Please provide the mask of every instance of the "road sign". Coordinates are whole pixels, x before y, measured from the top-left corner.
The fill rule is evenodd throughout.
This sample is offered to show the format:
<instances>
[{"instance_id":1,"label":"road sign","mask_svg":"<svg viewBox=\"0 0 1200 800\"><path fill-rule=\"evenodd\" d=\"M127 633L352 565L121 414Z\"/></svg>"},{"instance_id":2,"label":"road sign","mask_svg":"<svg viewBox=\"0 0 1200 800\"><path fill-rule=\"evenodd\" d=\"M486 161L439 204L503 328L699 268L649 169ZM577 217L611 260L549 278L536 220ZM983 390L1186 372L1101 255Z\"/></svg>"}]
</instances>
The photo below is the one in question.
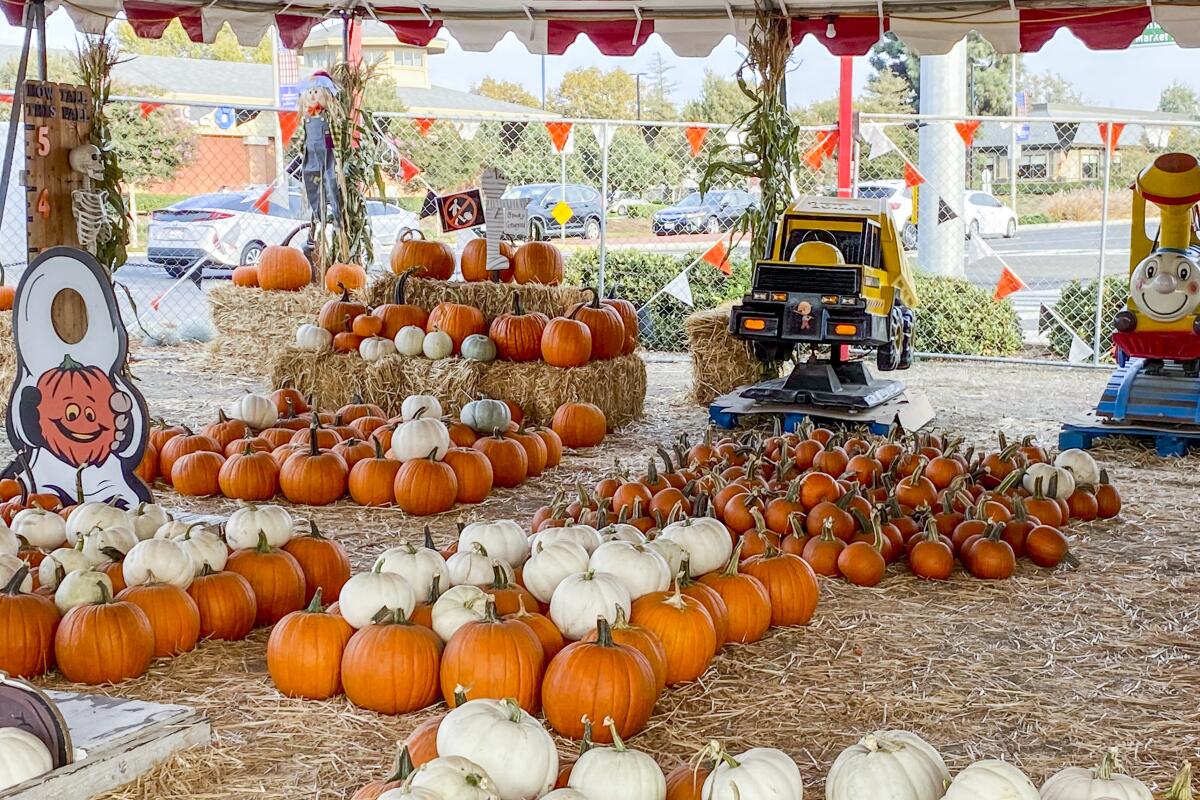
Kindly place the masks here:
<instances>
[{"instance_id":1,"label":"road sign","mask_svg":"<svg viewBox=\"0 0 1200 800\"><path fill-rule=\"evenodd\" d=\"M1022 91L1016 93L1016 112L1017 116L1027 116L1028 112L1027 94ZM1016 141L1021 144L1030 140L1030 127L1028 123L1021 123L1018 127L1016 133Z\"/></svg>"},{"instance_id":2,"label":"road sign","mask_svg":"<svg viewBox=\"0 0 1200 800\"><path fill-rule=\"evenodd\" d=\"M1175 44L1174 38L1156 23L1152 23L1144 29L1143 33L1132 41L1131 46L1158 46Z\"/></svg>"},{"instance_id":3,"label":"road sign","mask_svg":"<svg viewBox=\"0 0 1200 800\"><path fill-rule=\"evenodd\" d=\"M482 198L480 190L476 189L463 192L442 196L438 198L439 217L442 232L449 232L471 228L484 224L485 220Z\"/></svg>"},{"instance_id":4,"label":"road sign","mask_svg":"<svg viewBox=\"0 0 1200 800\"><path fill-rule=\"evenodd\" d=\"M573 217L573 210L571 206L564 201L559 201L551 211L553 217L560 225L564 225Z\"/></svg>"}]
</instances>

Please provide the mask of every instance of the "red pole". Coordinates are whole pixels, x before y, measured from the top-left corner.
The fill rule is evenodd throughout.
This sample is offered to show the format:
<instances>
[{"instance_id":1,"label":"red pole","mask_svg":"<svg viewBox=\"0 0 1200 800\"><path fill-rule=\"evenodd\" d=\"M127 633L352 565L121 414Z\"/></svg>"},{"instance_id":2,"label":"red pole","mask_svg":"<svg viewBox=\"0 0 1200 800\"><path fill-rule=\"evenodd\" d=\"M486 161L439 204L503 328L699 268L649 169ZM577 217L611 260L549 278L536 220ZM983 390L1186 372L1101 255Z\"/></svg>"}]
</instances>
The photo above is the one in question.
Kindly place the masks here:
<instances>
[{"instance_id":1,"label":"red pole","mask_svg":"<svg viewBox=\"0 0 1200 800\"><path fill-rule=\"evenodd\" d=\"M363 59L362 44L362 23L354 17L347 21L349 26L348 51L346 54L346 61L352 65L357 65L361 63Z\"/></svg>"},{"instance_id":2,"label":"red pole","mask_svg":"<svg viewBox=\"0 0 1200 800\"><path fill-rule=\"evenodd\" d=\"M853 64L852 57L842 56L840 63L838 130L838 197L851 197L853 151L853 87Z\"/></svg>"}]
</instances>

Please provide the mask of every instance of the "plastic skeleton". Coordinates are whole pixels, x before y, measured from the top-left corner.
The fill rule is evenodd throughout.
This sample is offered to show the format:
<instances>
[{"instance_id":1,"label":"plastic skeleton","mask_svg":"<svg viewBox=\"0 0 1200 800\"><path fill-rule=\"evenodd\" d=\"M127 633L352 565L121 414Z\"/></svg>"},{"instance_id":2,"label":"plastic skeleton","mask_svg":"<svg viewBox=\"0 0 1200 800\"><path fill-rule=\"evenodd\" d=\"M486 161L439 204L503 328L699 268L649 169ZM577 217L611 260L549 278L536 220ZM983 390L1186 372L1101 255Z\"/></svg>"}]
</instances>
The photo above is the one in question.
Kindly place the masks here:
<instances>
[{"instance_id":1,"label":"plastic skeleton","mask_svg":"<svg viewBox=\"0 0 1200 800\"><path fill-rule=\"evenodd\" d=\"M99 148L93 144L85 144L72 149L69 155L69 162L72 169L83 176L84 188L72 191L72 209L76 223L77 237L81 246L91 254L96 255L98 242L108 237L111 231L111 225L107 213L107 192L92 189L92 181L100 181L103 177L103 165Z\"/></svg>"}]
</instances>

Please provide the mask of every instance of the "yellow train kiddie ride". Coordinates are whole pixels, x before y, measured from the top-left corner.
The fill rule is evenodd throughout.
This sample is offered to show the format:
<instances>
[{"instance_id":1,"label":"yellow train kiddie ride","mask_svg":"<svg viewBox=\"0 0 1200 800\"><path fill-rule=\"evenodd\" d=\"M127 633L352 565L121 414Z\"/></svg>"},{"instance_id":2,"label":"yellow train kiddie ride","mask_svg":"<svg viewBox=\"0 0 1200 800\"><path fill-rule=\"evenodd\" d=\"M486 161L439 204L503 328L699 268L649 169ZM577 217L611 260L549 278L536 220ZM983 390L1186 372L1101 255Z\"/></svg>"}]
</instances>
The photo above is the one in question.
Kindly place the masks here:
<instances>
[{"instance_id":1,"label":"yellow train kiddie ride","mask_svg":"<svg viewBox=\"0 0 1200 800\"><path fill-rule=\"evenodd\" d=\"M872 408L897 396L905 389L900 382L875 380L862 358L850 358L850 348L876 350L876 366L883 371L906 369L911 363L915 294L912 278L890 215L880 200L808 197L798 200L772 226L769 255L754 265L751 291L731 311L730 334L750 342L758 358L778 363L793 356L796 346L809 349L809 358L798 361L789 377L762 382L740 392L742 397L774 403L827 405L855 409Z\"/></svg>"}]
</instances>

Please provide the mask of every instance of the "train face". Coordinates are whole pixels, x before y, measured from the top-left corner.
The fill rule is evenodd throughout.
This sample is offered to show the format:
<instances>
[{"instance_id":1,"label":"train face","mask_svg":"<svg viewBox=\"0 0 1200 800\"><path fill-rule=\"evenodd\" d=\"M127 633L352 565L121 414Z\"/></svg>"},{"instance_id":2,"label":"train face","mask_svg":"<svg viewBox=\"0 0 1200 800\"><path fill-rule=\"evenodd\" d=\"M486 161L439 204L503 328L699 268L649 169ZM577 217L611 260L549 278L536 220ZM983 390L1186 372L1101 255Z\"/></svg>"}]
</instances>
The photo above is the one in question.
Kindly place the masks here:
<instances>
[{"instance_id":1,"label":"train face","mask_svg":"<svg viewBox=\"0 0 1200 800\"><path fill-rule=\"evenodd\" d=\"M1130 296L1137 309L1149 319L1163 323L1177 322L1195 314L1200 306L1200 268L1195 253L1163 249L1153 253L1139 264L1131 275Z\"/></svg>"}]
</instances>

